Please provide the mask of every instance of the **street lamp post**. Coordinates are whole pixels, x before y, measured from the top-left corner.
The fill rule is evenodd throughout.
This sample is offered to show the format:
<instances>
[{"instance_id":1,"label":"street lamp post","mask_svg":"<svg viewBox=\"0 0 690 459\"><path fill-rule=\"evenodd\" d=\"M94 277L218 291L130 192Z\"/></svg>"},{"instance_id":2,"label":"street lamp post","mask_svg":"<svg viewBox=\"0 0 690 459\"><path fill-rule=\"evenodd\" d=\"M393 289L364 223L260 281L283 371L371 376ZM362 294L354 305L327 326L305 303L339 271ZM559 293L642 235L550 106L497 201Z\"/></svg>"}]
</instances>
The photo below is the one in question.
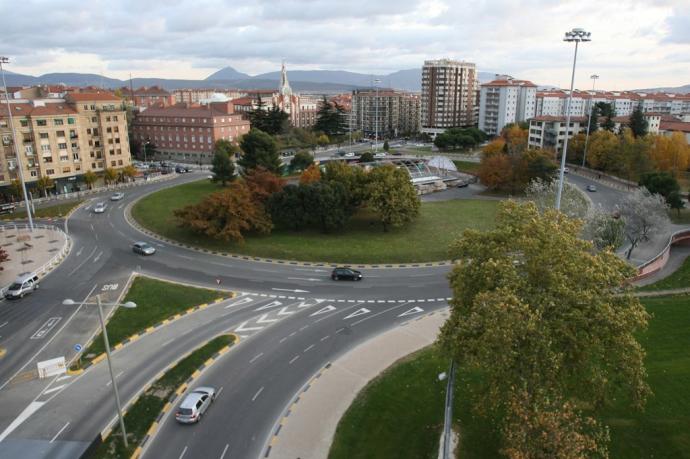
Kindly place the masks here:
<instances>
[{"instance_id":1,"label":"street lamp post","mask_svg":"<svg viewBox=\"0 0 690 459\"><path fill-rule=\"evenodd\" d=\"M559 174L559 180L555 205L556 210L560 210L562 190L563 188L565 168L570 125L572 100L574 87L574 83L578 46L580 42L586 42L591 41L591 33L581 28L575 28L565 34L564 41L569 42L575 42L575 47L572 70L570 91L567 105L565 137Z\"/></svg>"},{"instance_id":2,"label":"street lamp post","mask_svg":"<svg viewBox=\"0 0 690 459\"><path fill-rule=\"evenodd\" d=\"M25 182L23 174L22 161L20 156L19 149L16 138L15 129L13 121L13 117L8 94L4 71L2 64L10 63L7 57L0 56L0 74L2 75L2 79L10 126L11 126L11 130L12 140L16 157L16 162L25 203L29 224L30 232L34 229L32 214Z\"/></svg>"},{"instance_id":3,"label":"street lamp post","mask_svg":"<svg viewBox=\"0 0 690 459\"><path fill-rule=\"evenodd\" d=\"M374 80L376 90L375 111L375 140L374 151L378 151L378 135L379 113L379 89L378 84L382 81L378 78Z\"/></svg>"},{"instance_id":4,"label":"street lamp post","mask_svg":"<svg viewBox=\"0 0 690 459\"><path fill-rule=\"evenodd\" d=\"M582 167L585 167L586 153L587 155L588 139L590 134L591 120L594 108L594 103L592 98L592 103L591 103L586 134L586 139L584 147L583 158L582 163ZM589 77L593 80L592 89L593 94L596 81L599 77L598 75L592 75ZM592 96L594 97L594 93Z\"/></svg>"},{"instance_id":5,"label":"street lamp post","mask_svg":"<svg viewBox=\"0 0 690 459\"><path fill-rule=\"evenodd\" d=\"M116 403L120 426L123 435L123 439L125 448L128 448L128 444L127 437L122 410L121 403L111 360L111 352L102 307L103 305L101 301L100 295L96 295L96 303L81 303L84 305L95 305L98 307L100 323L101 325L109 371ZM138 306L132 301L124 303L108 303L105 305L114 306L121 306L127 308L135 308ZM62 305L75 305L74 301L70 299L65 299Z\"/></svg>"}]
</instances>

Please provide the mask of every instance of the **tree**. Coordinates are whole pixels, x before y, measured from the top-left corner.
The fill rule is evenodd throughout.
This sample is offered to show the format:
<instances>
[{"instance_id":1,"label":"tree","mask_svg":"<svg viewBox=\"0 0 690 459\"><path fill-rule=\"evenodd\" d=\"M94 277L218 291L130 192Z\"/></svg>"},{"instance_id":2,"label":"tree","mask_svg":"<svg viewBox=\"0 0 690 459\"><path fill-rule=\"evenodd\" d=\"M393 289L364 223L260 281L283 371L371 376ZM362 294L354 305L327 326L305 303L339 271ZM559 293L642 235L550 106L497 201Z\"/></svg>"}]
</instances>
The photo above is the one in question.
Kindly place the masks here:
<instances>
[{"instance_id":1,"label":"tree","mask_svg":"<svg viewBox=\"0 0 690 459\"><path fill-rule=\"evenodd\" d=\"M0 246L0 271L4 271L4 267L1 264L9 260L9 256L7 252L2 248Z\"/></svg>"},{"instance_id":2,"label":"tree","mask_svg":"<svg viewBox=\"0 0 690 459\"><path fill-rule=\"evenodd\" d=\"M314 127L314 131L320 131L330 137L343 134L345 124L344 119L345 113L343 107L336 102L329 102L325 95L320 103L316 116L316 121Z\"/></svg>"},{"instance_id":3,"label":"tree","mask_svg":"<svg viewBox=\"0 0 690 459\"><path fill-rule=\"evenodd\" d=\"M315 182L307 184L300 185L303 203L303 207L306 211L310 223L316 225L325 233L332 232L343 228L351 216L352 212L348 205L348 200L347 191L344 185L336 182Z\"/></svg>"},{"instance_id":4,"label":"tree","mask_svg":"<svg viewBox=\"0 0 690 459\"><path fill-rule=\"evenodd\" d=\"M576 431L583 435L582 420L576 411L563 405L567 402L594 409L613 399L631 401L635 407L643 407L650 390L645 380L644 351L634 336L646 327L649 316L637 298L621 288L636 270L609 250L594 253L591 242L580 239L581 223L551 209L540 213L534 204L505 201L500 204L496 228L489 231L467 230L451 245L450 254L456 263L449 277L453 295L450 317L442 327L439 340L442 349L467 371L477 370L482 376L482 390L473 402L480 413L492 413L502 424L504 452L534 450L549 445L535 433L543 430L566 434L570 440ZM515 420L524 417L525 413L533 413L522 421L535 426L516 426ZM516 454L511 457L532 458L552 457L533 454ZM511 427L529 430L515 436L510 434ZM606 440L589 434L588 441L601 442ZM597 443L597 449L605 451L606 445Z\"/></svg>"},{"instance_id":5,"label":"tree","mask_svg":"<svg viewBox=\"0 0 690 459\"><path fill-rule=\"evenodd\" d=\"M604 117L604 121L600 123L600 128L613 133L615 126L613 119L615 116L615 109L611 103L603 102L597 102L595 106L600 117Z\"/></svg>"},{"instance_id":6,"label":"tree","mask_svg":"<svg viewBox=\"0 0 690 459\"><path fill-rule=\"evenodd\" d=\"M619 156L625 159L625 172L628 180L637 180L644 174L652 170L653 165L650 156L650 152L653 141L652 136L648 136L635 138L629 128L625 128L619 137Z\"/></svg>"},{"instance_id":7,"label":"tree","mask_svg":"<svg viewBox=\"0 0 690 459\"><path fill-rule=\"evenodd\" d=\"M367 163L372 162L375 160L373 153L370 151L365 151L360 155L359 162L363 163Z\"/></svg>"},{"instance_id":8,"label":"tree","mask_svg":"<svg viewBox=\"0 0 690 459\"><path fill-rule=\"evenodd\" d=\"M92 189L93 184L97 181L97 176L93 171L89 170L84 173L83 178L84 183L86 184L89 190Z\"/></svg>"},{"instance_id":9,"label":"tree","mask_svg":"<svg viewBox=\"0 0 690 459\"><path fill-rule=\"evenodd\" d=\"M515 123L511 125L506 125L501 132L501 136L505 141L507 152L508 154L513 155L521 152L527 148L528 140L528 129L524 129Z\"/></svg>"},{"instance_id":10,"label":"tree","mask_svg":"<svg viewBox=\"0 0 690 459\"><path fill-rule=\"evenodd\" d=\"M328 135L324 134L320 134L317 139L317 143L318 145L323 147L329 144L330 142Z\"/></svg>"},{"instance_id":11,"label":"tree","mask_svg":"<svg viewBox=\"0 0 690 459\"><path fill-rule=\"evenodd\" d=\"M587 157L587 161L593 168L611 172L622 169L624 163L619 156L619 140L617 136L608 130L602 130L596 132L590 136Z\"/></svg>"},{"instance_id":12,"label":"tree","mask_svg":"<svg viewBox=\"0 0 690 459\"><path fill-rule=\"evenodd\" d=\"M687 170L690 160L690 148L682 132L673 132L670 137L659 135L655 136L653 145L651 146L650 156L657 170L664 171L670 171L675 177L679 172Z\"/></svg>"},{"instance_id":13,"label":"tree","mask_svg":"<svg viewBox=\"0 0 690 459\"><path fill-rule=\"evenodd\" d=\"M251 169L244 175L243 179L250 192L250 195L255 203L262 204L266 202L270 196L281 191L285 185L285 181L271 172L260 166L259 167Z\"/></svg>"},{"instance_id":14,"label":"tree","mask_svg":"<svg viewBox=\"0 0 690 459\"><path fill-rule=\"evenodd\" d=\"M264 129L265 132L273 136L281 134L287 131L289 127L289 115L284 111L275 105L273 105L271 109L266 113Z\"/></svg>"},{"instance_id":15,"label":"tree","mask_svg":"<svg viewBox=\"0 0 690 459\"><path fill-rule=\"evenodd\" d=\"M130 165L125 166L121 171L122 176L126 177L130 179L134 178L137 174L138 172L136 168L130 164Z\"/></svg>"},{"instance_id":16,"label":"tree","mask_svg":"<svg viewBox=\"0 0 690 459\"><path fill-rule=\"evenodd\" d=\"M233 181L227 189L207 196L202 202L173 211L178 221L180 226L210 237L227 241L231 240L238 243L244 243L244 233L251 231L262 233L269 233L272 225L262 206L257 206L253 200L249 189L243 181Z\"/></svg>"},{"instance_id":17,"label":"tree","mask_svg":"<svg viewBox=\"0 0 690 459\"><path fill-rule=\"evenodd\" d=\"M291 160L290 165L290 170L294 172L300 171L304 170L312 164L313 164L314 160L313 156L307 151L301 150L296 153Z\"/></svg>"},{"instance_id":18,"label":"tree","mask_svg":"<svg viewBox=\"0 0 690 459\"><path fill-rule=\"evenodd\" d=\"M222 186L234 179L235 173L235 166L232 158L238 150L237 146L228 140L224 139L220 139L215 142L213 151L214 155L212 161L212 170L213 176L212 180L215 182L220 182Z\"/></svg>"},{"instance_id":19,"label":"tree","mask_svg":"<svg viewBox=\"0 0 690 459\"><path fill-rule=\"evenodd\" d=\"M369 173L369 182L367 188L369 206L378 214L385 233L390 227L398 227L415 219L419 213L420 203L416 190L410 180L407 170L395 168L391 163L373 169Z\"/></svg>"},{"instance_id":20,"label":"tree","mask_svg":"<svg viewBox=\"0 0 690 459\"><path fill-rule=\"evenodd\" d=\"M41 176L36 182L36 186L39 191L46 197L48 196L48 190L55 186L54 181L50 177L46 176Z\"/></svg>"},{"instance_id":21,"label":"tree","mask_svg":"<svg viewBox=\"0 0 690 459\"><path fill-rule=\"evenodd\" d=\"M670 223L667 213L667 205L663 196L656 194L651 194L646 188L642 187L628 194L624 197L619 209L620 215L625 222L625 236L630 244L630 246L626 253L626 258L630 259L633 250L642 242L649 240L651 234L658 233L664 230Z\"/></svg>"},{"instance_id":22,"label":"tree","mask_svg":"<svg viewBox=\"0 0 690 459\"><path fill-rule=\"evenodd\" d=\"M506 143L504 139L499 137L483 147L482 152L484 157L492 156L497 154L501 154L506 152Z\"/></svg>"},{"instance_id":23,"label":"tree","mask_svg":"<svg viewBox=\"0 0 690 459\"><path fill-rule=\"evenodd\" d=\"M117 179L118 175L117 171L113 168L108 167L104 170L103 174L103 178L106 185L108 185L114 183Z\"/></svg>"},{"instance_id":24,"label":"tree","mask_svg":"<svg viewBox=\"0 0 690 459\"><path fill-rule=\"evenodd\" d=\"M629 126L631 130L634 137L637 138L646 136L648 132L648 122L645 117L640 106L638 104L634 109L630 117L629 122Z\"/></svg>"},{"instance_id":25,"label":"tree","mask_svg":"<svg viewBox=\"0 0 690 459\"><path fill-rule=\"evenodd\" d=\"M385 152L389 152L390 148L390 146L388 140L385 140L383 145L383 149Z\"/></svg>"},{"instance_id":26,"label":"tree","mask_svg":"<svg viewBox=\"0 0 690 459\"><path fill-rule=\"evenodd\" d=\"M300 176L299 181L300 184L306 184L320 181L321 177L321 172L319 167L315 164L311 164L308 168L304 170Z\"/></svg>"},{"instance_id":27,"label":"tree","mask_svg":"<svg viewBox=\"0 0 690 459\"><path fill-rule=\"evenodd\" d=\"M503 187L510 182L512 175L512 169L510 159L506 154L500 153L493 153L487 157L486 153L482 158L478 172L478 176L482 184L492 191Z\"/></svg>"},{"instance_id":28,"label":"tree","mask_svg":"<svg viewBox=\"0 0 690 459\"><path fill-rule=\"evenodd\" d=\"M369 180L368 174L360 167L353 167L342 161L329 161L326 165L322 175L322 181L340 183L346 187L350 210L353 211L364 203L368 199L367 188L367 184Z\"/></svg>"},{"instance_id":29,"label":"tree","mask_svg":"<svg viewBox=\"0 0 690 459\"><path fill-rule=\"evenodd\" d=\"M309 224L309 215L304 206L303 191L303 187L291 184L287 184L280 192L271 195L266 202L266 208L269 213L274 224L280 227L289 228L296 231L303 229Z\"/></svg>"},{"instance_id":30,"label":"tree","mask_svg":"<svg viewBox=\"0 0 690 459\"><path fill-rule=\"evenodd\" d=\"M10 188L9 186L10 194L17 200L21 200L24 198L24 194L22 184L20 180L18 179L12 179L10 183Z\"/></svg>"},{"instance_id":31,"label":"tree","mask_svg":"<svg viewBox=\"0 0 690 459\"><path fill-rule=\"evenodd\" d=\"M558 185L556 180L547 181L537 178L530 182L526 189L526 198L534 203L541 212L554 208ZM589 208L588 201L578 189L566 181L564 184L561 197L560 211L569 217L582 219L586 216Z\"/></svg>"},{"instance_id":32,"label":"tree","mask_svg":"<svg viewBox=\"0 0 690 459\"><path fill-rule=\"evenodd\" d=\"M264 132L257 129L251 129L249 133L245 134L242 138L240 146L243 153L238 162L245 172L246 171L260 166L274 173L278 174L282 173L282 165L275 140L270 136Z\"/></svg>"},{"instance_id":33,"label":"tree","mask_svg":"<svg viewBox=\"0 0 690 459\"><path fill-rule=\"evenodd\" d=\"M677 180L668 172L653 172L642 175L639 184L647 189L651 194L661 194L671 209L675 209L680 216L680 211L685 205L680 193L680 186Z\"/></svg>"},{"instance_id":34,"label":"tree","mask_svg":"<svg viewBox=\"0 0 690 459\"><path fill-rule=\"evenodd\" d=\"M599 207L592 207L588 213L585 220L585 225L583 229L583 237L588 240L591 240L594 246L598 250L602 250L606 249L615 250L619 248L625 241L625 222L617 215L613 215L605 211Z\"/></svg>"},{"instance_id":35,"label":"tree","mask_svg":"<svg viewBox=\"0 0 690 459\"><path fill-rule=\"evenodd\" d=\"M247 113L251 126L250 128L260 130L267 133L270 129L268 118L267 110L265 105L260 94L257 94L257 99L255 107Z\"/></svg>"}]
</instances>

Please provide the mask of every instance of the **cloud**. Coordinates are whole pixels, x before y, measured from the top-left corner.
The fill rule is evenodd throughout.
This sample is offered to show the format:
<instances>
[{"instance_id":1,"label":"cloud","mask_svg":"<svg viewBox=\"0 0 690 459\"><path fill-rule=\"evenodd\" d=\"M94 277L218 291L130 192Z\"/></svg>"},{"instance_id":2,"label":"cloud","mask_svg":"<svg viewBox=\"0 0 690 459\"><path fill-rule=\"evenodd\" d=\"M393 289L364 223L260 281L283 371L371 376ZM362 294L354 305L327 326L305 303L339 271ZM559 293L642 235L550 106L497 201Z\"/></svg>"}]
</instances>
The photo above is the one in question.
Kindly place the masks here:
<instances>
[{"instance_id":1,"label":"cloud","mask_svg":"<svg viewBox=\"0 0 690 459\"><path fill-rule=\"evenodd\" d=\"M676 12L666 20L666 24L668 28L668 35L665 37L664 42L669 43L673 43L690 44L690 11L688 11L687 6L682 13L680 11Z\"/></svg>"}]
</instances>

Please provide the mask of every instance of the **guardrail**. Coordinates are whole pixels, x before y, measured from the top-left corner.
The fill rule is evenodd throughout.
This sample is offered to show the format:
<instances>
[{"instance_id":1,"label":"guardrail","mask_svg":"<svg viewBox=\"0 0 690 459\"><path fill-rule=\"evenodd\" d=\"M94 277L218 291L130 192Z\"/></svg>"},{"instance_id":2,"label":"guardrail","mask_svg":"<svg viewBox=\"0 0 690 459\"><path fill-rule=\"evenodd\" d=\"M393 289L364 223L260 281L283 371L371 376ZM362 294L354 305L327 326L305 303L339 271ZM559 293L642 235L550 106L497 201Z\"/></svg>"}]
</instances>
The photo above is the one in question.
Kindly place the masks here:
<instances>
[{"instance_id":1,"label":"guardrail","mask_svg":"<svg viewBox=\"0 0 690 459\"><path fill-rule=\"evenodd\" d=\"M71 249L71 238L62 230L57 226L41 224L36 224L33 228L47 230L60 235L65 239L61 250L48 261L37 269L31 271L34 272L42 278L55 268L69 252ZM13 224L11 225L0 225L0 233L3 233L7 231L18 231L22 229L29 229L29 224ZM4 293L11 283L0 288L0 296L4 296Z\"/></svg>"},{"instance_id":2,"label":"guardrail","mask_svg":"<svg viewBox=\"0 0 690 459\"><path fill-rule=\"evenodd\" d=\"M690 241L690 228L678 230L672 233L667 244L661 252L651 259L637 267L638 273L633 280L640 280L655 273L663 268L666 264L670 256L670 252L671 246L679 242L687 240Z\"/></svg>"}]
</instances>

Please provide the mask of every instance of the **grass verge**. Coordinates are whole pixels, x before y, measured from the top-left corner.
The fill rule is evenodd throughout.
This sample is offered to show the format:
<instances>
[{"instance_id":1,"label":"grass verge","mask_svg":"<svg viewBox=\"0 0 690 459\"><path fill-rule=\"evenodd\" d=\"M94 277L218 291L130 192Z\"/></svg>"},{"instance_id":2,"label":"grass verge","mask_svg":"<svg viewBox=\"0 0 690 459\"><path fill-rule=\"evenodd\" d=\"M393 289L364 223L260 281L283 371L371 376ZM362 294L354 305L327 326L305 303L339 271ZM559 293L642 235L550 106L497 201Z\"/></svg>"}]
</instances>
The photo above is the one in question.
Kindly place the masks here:
<instances>
[{"instance_id":1,"label":"grass verge","mask_svg":"<svg viewBox=\"0 0 690 459\"><path fill-rule=\"evenodd\" d=\"M690 257L688 257L681 266L674 272L668 276L652 284L646 285L638 288L641 291L655 291L690 287Z\"/></svg>"},{"instance_id":2,"label":"grass verge","mask_svg":"<svg viewBox=\"0 0 690 459\"><path fill-rule=\"evenodd\" d=\"M680 224L690 224L690 208L684 208L679 212L675 210L669 210L669 216L673 223Z\"/></svg>"},{"instance_id":3,"label":"grass verge","mask_svg":"<svg viewBox=\"0 0 690 459\"><path fill-rule=\"evenodd\" d=\"M147 328L156 324L174 315L185 311L191 307L201 304L211 302L218 298L227 297L227 292L186 286L139 276L134 279L123 302L132 301L138 305L135 309L118 308L110 318L106 326L111 347L112 347L134 334L143 332ZM99 333L88 348L81 354L85 356L91 355L96 356L105 352L102 333Z\"/></svg>"},{"instance_id":4,"label":"grass verge","mask_svg":"<svg viewBox=\"0 0 690 459\"><path fill-rule=\"evenodd\" d=\"M227 335L221 335L211 340L185 357L146 390L128 410L124 418L130 448L125 448L122 439L122 434L118 425L96 451L92 457L97 458L120 458L131 457L162 410L165 405L178 388L206 361L224 348L234 344L235 336Z\"/></svg>"},{"instance_id":5,"label":"grass verge","mask_svg":"<svg viewBox=\"0 0 690 459\"><path fill-rule=\"evenodd\" d=\"M174 209L198 202L209 193L219 190L218 186L205 181L199 181L166 189L152 194L139 201L132 210L133 217L146 228L163 236L183 243L216 251L235 253L259 257L309 261L360 263L412 263L447 259L447 246L464 228L488 229L493 228L498 202L486 200L457 200L422 204L420 215L415 221L401 228L396 228L384 233L380 224L373 214L364 210L359 212L341 233L325 234L315 231L296 232L288 230L275 229L270 236L249 235L243 245L208 238L178 226L173 214Z\"/></svg>"},{"instance_id":6,"label":"grass verge","mask_svg":"<svg viewBox=\"0 0 690 459\"><path fill-rule=\"evenodd\" d=\"M645 364L653 394L643 412L632 409L622 401L595 414L611 429L610 457L623 459L652 458L690 458L690 398L685 395L690 384L690 333L689 295L641 299L647 310L653 315L648 330L638 337L647 352ZM330 458L353 457L436 457L442 420L444 385L436 382L435 375L447 369L447 362L434 347L430 347L393 366L362 390L339 423L331 451ZM473 459L499 458L500 439L496 430L497 420L478 416L471 408L472 395L478 393L483 383L480 375L458 369L455 389L454 417L461 433L458 457Z\"/></svg>"},{"instance_id":7,"label":"grass verge","mask_svg":"<svg viewBox=\"0 0 690 459\"><path fill-rule=\"evenodd\" d=\"M459 160L454 160L453 162L456 166L459 171L475 175L478 173L480 167L480 163L476 162L467 161Z\"/></svg>"},{"instance_id":8,"label":"grass verge","mask_svg":"<svg viewBox=\"0 0 690 459\"><path fill-rule=\"evenodd\" d=\"M65 216L68 213L83 202L83 200L75 200L77 201L64 202L59 204L36 208L34 218L57 218ZM6 214L1 217L2 220L8 220L23 219L27 218L27 214L25 210L20 210L10 214Z\"/></svg>"}]
</instances>

